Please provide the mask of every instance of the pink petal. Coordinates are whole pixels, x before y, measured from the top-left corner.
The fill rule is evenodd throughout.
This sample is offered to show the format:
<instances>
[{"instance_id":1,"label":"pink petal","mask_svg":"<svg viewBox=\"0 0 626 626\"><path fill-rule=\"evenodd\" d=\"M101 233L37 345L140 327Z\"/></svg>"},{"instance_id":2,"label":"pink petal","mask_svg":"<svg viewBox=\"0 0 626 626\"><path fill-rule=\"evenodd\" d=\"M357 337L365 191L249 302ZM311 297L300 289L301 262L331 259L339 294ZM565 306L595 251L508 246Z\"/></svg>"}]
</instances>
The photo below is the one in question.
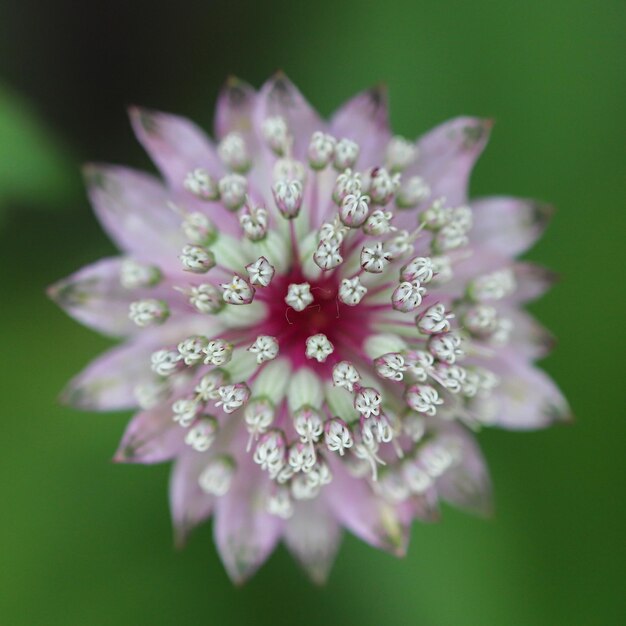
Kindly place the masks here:
<instances>
[{"instance_id":1,"label":"pink petal","mask_svg":"<svg viewBox=\"0 0 626 626\"><path fill-rule=\"evenodd\" d=\"M181 545L185 542L191 530L204 521L209 518L216 498L202 490L198 483L199 476L207 464L213 453L201 453L191 449L182 453L176 460L173 466L170 479L169 490L170 507L174 529L176 545Z\"/></svg>"},{"instance_id":2,"label":"pink petal","mask_svg":"<svg viewBox=\"0 0 626 626\"><path fill-rule=\"evenodd\" d=\"M374 166L382 166L386 147L391 137L388 119L387 96L385 87L377 86L359 94L348 101L334 113L330 121L331 132L338 139L347 138L358 143L360 147L360 154L357 164L359 168L363 169Z\"/></svg>"},{"instance_id":3,"label":"pink petal","mask_svg":"<svg viewBox=\"0 0 626 626\"><path fill-rule=\"evenodd\" d=\"M181 218L168 205L170 198L166 189L156 178L148 174L122 167L99 165L88 165L84 171L91 201L98 219L111 238L121 250L135 254L144 260L154 262L164 267L179 268L178 256L182 247L186 243L180 229Z\"/></svg>"},{"instance_id":4,"label":"pink petal","mask_svg":"<svg viewBox=\"0 0 626 626\"><path fill-rule=\"evenodd\" d=\"M331 456L328 460L333 474L333 481L324 488L324 495L335 518L353 534L372 545L386 550L398 556L403 556L406 552L408 541L408 527L394 507L376 495L366 481L351 476L343 464Z\"/></svg>"},{"instance_id":5,"label":"pink petal","mask_svg":"<svg viewBox=\"0 0 626 626\"><path fill-rule=\"evenodd\" d=\"M572 418L571 410L561 392L548 375L510 350L501 352L497 357L483 362L502 380L489 399L483 400L476 399L471 408L473 413L486 415L490 409L495 409L493 419L494 425L514 430L527 430L543 428L557 422L569 422Z\"/></svg>"},{"instance_id":6,"label":"pink petal","mask_svg":"<svg viewBox=\"0 0 626 626\"><path fill-rule=\"evenodd\" d=\"M472 245L492 250L506 256L513 257L520 254L532 246L542 234L553 212L552 207L535 201L508 197L490 197L473 201L469 204L473 211L473 226L470 232L470 237Z\"/></svg>"},{"instance_id":7,"label":"pink petal","mask_svg":"<svg viewBox=\"0 0 626 626\"><path fill-rule=\"evenodd\" d=\"M467 202L468 183L472 168L486 145L492 124L490 120L467 117L459 117L446 122L435 128L418 140L417 145L419 152L416 162L404 174L405 180L414 175L420 175L430 187L432 199L444 196L450 206L456 206Z\"/></svg>"},{"instance_id":8,"label":"pink petal","mask_svg":"<svg viewBox=\"0 0 626 626\"><path fill-rule=\"evenodd\" d=\"M257 132L263 143L262 124L268 118L274 116L282 116L287 123L289 130L294 135L293 156L298 159L306 162L308 146L312 135L316 130L324 130L326 125L315 110L306 100L295 85L283 73L278 73L264 84L259 93L254 117Z\"/></svg>"},{"instance_id":9,"label":"pink petal","mask_svg":"<svg viewBox=\"0 0 626 626\"><path fill-rule=\"evenodd\" d=\"M127 463L152 464L170 460L178 455L185 447L184 440L185 430L173 421L170 402L151 409L140 412L133 417L127 427L113 461Z\"/></svg>"},{"instance_id":10,"label":"pink petal","mask_svg":"<svg viewBox=\"0 0 626 626\"><path fill-rule=\"evenodd\" d=\"M287 521L285 528L285 544L307 573L314 583L323 584L326 580L338 549L341 537L341 528L330 512L323 496L311 501L298 501L295 505L295 509L293 517Z\"/></svg>"},{"instance_id":11,"label":"pink petal","mask_svg":"<svg viewBox=\"0 0 626 626\"><path fill-rule=\"evenodd\" d=\"M215 507L214 536L217 548L228 575L235 583L242 583L254 573L265 561L271 553L279 540L284 526L283 520L266 512L264 505L264 492L269 486L269 479L252 459L252 455L244 452L237 457L237 469L229 491L217 500ZM245 439L240 438L234 446L234 450L245 451Z\"/></svg>"},{"instance_id":12,"label":"pink petal","mask_svg":"<svg viewBox=\"0 0 626 626\"><path fill-rule=\"evenodd\" d=\"M152 298L166 300L173 312L189 310L181 295L174 291L172 286L166 283L152 288L126 289L120 285L120 270L123 259L119 257L103 259L84 268L48 288L48 295L71 316L87 326L107 335L118 336L130 335L142 330L128 316L130 303L145 298Z\"/></svg>"},{"instance_id":13,"label":"pink petal","mask_svg":"<svg viewBox=\"0 0 626 626\"><path fill-rule=\"evenodd\" d=\"M545 357L553 348L555 340L552 334L546 329L530 314L524 310L501 306L498 309L502 317L510 319L513 325L507 344L519 357L524 357L530 360L534 360Z\"/></svg>"},{"instance_id":14,"label":"pink petal","mask_svg":"<svg viewBox=\"0 0 626 626\"><path fill-rule=\"evenodd\" d=\"M441 499L470 512L485 516L489 516L492 512L492 486L484 458L474 436L463 426L454 422L445 422L439 420L436 427L439 432L435 437L435 441L443 437L453 437L460 444L462 456L460 463L447 471L436 481L436 489Z\"/></svg>"},{"instance_id":15,"label":"pink petal","mask_svg":"<svg viewBox=\"0 0 626 626\"><path fill-rule=\"evenodd\" d=\"M231 132L238 132L244 136L247 144L252 153L257 152L250 143L258 141L253 132L253 114L256 103L257 95L255 89L247 83L235 77L230 77L222 89L217 100L214 125L216 138L221 139Z\"/></svg>"},{"instance_id":16,"label":"pink petal","mask_svg":"<svg viewBox=\"0 0 626 626\"><path fill-rule=\"evenodd\" d=\"M172 188L180 189L187 173L197 168L203 168L216 178L222 175L224 170L211 141L200 128L188 119L174 115L135 107L129 110L131 121L137 137Z\"/></svg>"}]
</instances>

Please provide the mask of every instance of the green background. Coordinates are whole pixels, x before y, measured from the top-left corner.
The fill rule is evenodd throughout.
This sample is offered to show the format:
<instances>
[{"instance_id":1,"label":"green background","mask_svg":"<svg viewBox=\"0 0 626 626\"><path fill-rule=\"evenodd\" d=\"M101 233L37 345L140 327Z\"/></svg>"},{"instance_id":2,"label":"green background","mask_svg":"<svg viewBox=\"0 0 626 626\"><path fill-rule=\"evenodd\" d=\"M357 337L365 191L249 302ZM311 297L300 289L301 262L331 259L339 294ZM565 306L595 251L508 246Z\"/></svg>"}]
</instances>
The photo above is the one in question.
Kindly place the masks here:
<instances>
[{"instance_id":1,"label":"green background","mask_svg":"<svg viewBox=\"0 0 626 626\"><path fill-rule=\"evenodd\" d=\"M0 5L0 260L1 406L0 623L12 625L214 624L513 625L615 625L626 622L624 599L624 493L626 426L624 381L624 191L626 2L576 0L437 2L417 1L205 2L24 2ZM213 548L209 525L199 529L184 552L173 549L166 499L167 467L117 466L109 462L129 415L82 414L59 405L55 398L67 380L110 343L76 324L43 297L44 286L112 250L91 214L79 180L79 163L89 159L149 166L126 124L124 106L133 102L186 114L210 128L214 98L227 73L235 73L258 85L277 68L283 68L325 115L356 91L383 80L389 86L393 126L400 133L412 137L461 112L496 118L493 137L471 180L473 194L507 193L549 200L559 208L552 225L529 257L560 272L564 280L531 310L560 338L555 353L542 363L567 394L577 418L573 425L534 433L485 432L480 436L495 482L496 516L485 522L446 508L442 524L414 526L409 556L401 561L346 537L327 587L312 587L282 547L244 588L231 586Z\"/></svg>"}]
</instances>

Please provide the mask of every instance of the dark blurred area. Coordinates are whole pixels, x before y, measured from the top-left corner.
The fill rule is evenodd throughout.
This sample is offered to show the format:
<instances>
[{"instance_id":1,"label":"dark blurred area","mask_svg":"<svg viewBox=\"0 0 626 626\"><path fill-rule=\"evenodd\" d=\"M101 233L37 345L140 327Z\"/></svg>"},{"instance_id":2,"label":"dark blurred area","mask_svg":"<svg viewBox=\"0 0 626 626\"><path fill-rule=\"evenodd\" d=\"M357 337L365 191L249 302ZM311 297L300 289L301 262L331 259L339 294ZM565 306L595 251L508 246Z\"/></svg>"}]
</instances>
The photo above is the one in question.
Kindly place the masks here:
<instances>
[{"instance_id":1,"label":"dark blurred area","mask_svg":"<svg viewBox=\"0 0 626 626\"><path fill-rule=\"evenodd\" d=\"M396 0L371 5L355 0L310 2L241 0L96 2L4 0L0 4L0 322L2 330L0 487L4 509L0 520L0 623L13 625L216 624L334 624L448 626L603 626L624 623L624 494L626 423L621 353L624 348L622 271L624 260L626 3L615 1L560 0L523 2ZM44 297L46 285L114 250L92 216L79 176L84 161L107 161L154 169L133 137L126 115L127 105L138 104L186 115L211 131L214 99L230 73L258 86L278 68L283 69L325 116L352 94L382 80L389 86L392 122L398 133L413 137L458 113L495 117L494 135L472 178L472 195L503 194L536 197L557 205L555 221L529 257L561 273L563 281L531 310L560 339L555 353L542 363L567 394L578 420L572 425L535 433L485 432L479 435L495 481L496 516L486 522L447 508L440 525L415 525L409 556L400 561L346 537L327 587L313 588L282 548L244 589L232 588L213 549L210 524L199 530L181 553L172 547L166 492L168 467L114 466L109 462L129 415L86 415L60 405L55 398L69 378L111 343L74 323Z\"/></svg>"}]
</instances>

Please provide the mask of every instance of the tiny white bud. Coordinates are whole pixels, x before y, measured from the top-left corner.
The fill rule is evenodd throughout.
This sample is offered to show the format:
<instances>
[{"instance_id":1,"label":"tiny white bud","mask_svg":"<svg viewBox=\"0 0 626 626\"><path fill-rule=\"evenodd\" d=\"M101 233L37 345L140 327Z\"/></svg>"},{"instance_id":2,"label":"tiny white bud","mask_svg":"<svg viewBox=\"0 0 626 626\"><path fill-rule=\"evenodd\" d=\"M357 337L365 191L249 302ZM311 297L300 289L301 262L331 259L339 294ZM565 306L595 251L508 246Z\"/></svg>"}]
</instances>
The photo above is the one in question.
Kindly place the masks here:
<instances>
[{"instance_id":1,"label":"tiny white bud","mask_svg":"<svg viewBox=\"0 0 626 626\"><path fill-rule=\"evenodd\" d=\"M262 133L265 140L270 149L278 155L283 155L290 141L290 138L287 124L284 118L280 116L273 116L264 120L262 124Z\"/></svg>"},{"instance_id":2,"label":"tiny white bud","mask_svg":"<svg viewBox=\"0 0 626 626\"><path fill-rule=\"evenodd\" d=\"M323 270L328 270L336 268L343 263L343 258L340 253L340 248L331 240L321 240L313 256L314 262Z\"/></svg>"},{"instance_id":3,"label":"tiny white bud","mask_svg":"<svg viewBox=\"0 0 626 626\"><path fill-rule=\"evenodd\" d=\"M315 131L312 136L309 144L308 151L309 164L313 169L318 170L324 169L333 158L336 143L336 139L332 136L319 131Z\"/></svg>"},{"instance_id":4,"label":"tiny white bud","mask_svg":"<svg viewBox=\"0 0 626 626\"><path fill-rule=\"evenodd\" d=\"M345 138L343 138L335 144L334 159L333 165L336 169L341 171L354 166L358 158L360 150L359 145L355 142Z\"/></svg>"},{"instance_id":5,"label":"tiny white bud","mask_svg":"<svg viewBox=\"0 0 626 626\"><path fill-rule=\"evenodd\" d=\"M195 335L197 336L192 336L179 343L177 347L185 365L191 366L200 363L204 358L204 349L208 342L207 338Z\"/></svg>"},{"instance_id":6,"label":"tiny white bud","mask_svg":"<svg viewBox=\"0 0 626 626\"><path fill-rule=\"evenodd\" d=\"M183 184L186 190L202 200L213 201L219 199L219 190L217 182L203 169L197 168L187 174Z\"/></svg>"},{"instance_id":7,"label":"tiny white bud","mask_svg":"<svg viewBox=\"0 0 626 626\"><path fill-rule=\"evenodd\" d=\"M245 383L238 383L234 384L230 384L219 387L218 391L219 395L219 400L215 404L216 407L222 406L222 409L229 414L240 408L246 404L250 396L250 390Z\"/></svg>"},{"instance_id":8,"label":"tiny white bud","mask_svg":"<svg viewBox=\"0 0 626 626\"><path fill-rule=\"evenodd\" d=\"M223 291L223 298L226 303L233 305L246 305L251 303L254 298L255 290L253 286L249 284L246 280L239 275L235 274L229 283L221 283L220 286Z\"/></svg>"},{"instance_id":9,"label":"tiny white bud","mask_svg":"<svg viewBox=\"0 0 626 626\"><path fill-rule=\"evenodd\" d=\"M211 284L201 284L196 286L192 286L189 291L189 302L195 309L201 313L208 314L214 314L218 312L223 308L224 302L221 291Z\"/></svg>"},{"instance_id":10,"label":"tiny white bud","mask_svg":"<svg viewBox=\"0 0 626 626\"><path fill-rule=\"evenodd\" d=\"M270 284L275 272L275 269L264 256L262 256L254 262L246 265L246 270L248 274L250 283L252 285L266 287Z\"/></svg>"},{"instance_id":11,"label":"tiny white bud","mask_svg":"<svg viewBox=\"0 0 626 626\"><path fill-rule=\"evenodd\" d=\"M161 376L169 376L179 369L182 364L182 358L177 350L169 350L163 349L155 352L151 355L151 369L157 374Z\"/></svg>"},{"instance_id":12,"label":"tiny white bud","mask_svg":"<svg viewBox=\"0 0 626 626\"><path fill-rule=\"evenodd\" d=\"M443 304L439 303L430 307L417 316L416 321L418 329L423 333L428 334L435 334L449 332L451 327L450 320L454 318L454 313L447 313Z\"/></svg>"},{"instance_id":13,"label":"tiny white bud","mask_svg":"<svg viewBox=\"0 0 626 626\"><path fill-rule=\"evenodd\" d=\"M355 367L349 361L343 361L338 363L334 366L332 375L333 379L333 384L337 387L341 387L346 389L351 393L354 389L355 385L360 382L361 378L359 373Z\"/></svg>"},{"instance_id":14,"label":"tiny white bud","mask_svg":"<svg viewBox=\"0 0 626 626\"><path fill-rule=\"evenodd\" d=\"M321 363L321 362L325 362L328 356L333 353L334 349L333 345L323 333L321 333L308 337L306 341L306 357L310 359L314 359Z\"/></svg>"},{"instance_id":15,"label":"tiny white bud","mask_svg":"<svg viewBox=\"0 0 626 626\"><path fill-rule=\"evenodd\" d=\"M179 424L184 428L188 428L195 419L202 408L202 405L194 398L183 398L176 401L172 404L173 420Z\"/></svg>"},{"instance_id":16,"label":"tiny white bud","mask_svg":"<svg viewBox=\"0 0 626 626\"><path fill-rule=\"evenodd\" d=\"M229 174L220 179L218 184L222 202L226 208L232 211L236 211L244 205L248 190L247 179L239 174Z\"/></svg>"},{"instance_id":17,"label":"tiny white bud","mask_svg":"<svg viewBox=\"0 0 626 626\"><path fill-rule=\"evenodd\" d=\"M386 205L394 196L400 184L400 174L389 174L386 169L377 167L369 171L369 179L368 192L373 203L381 205Z\"/></svg>"},{"instance_id":18,"label":"tiny white bud","mask_svg":"<svg viewBox=\"0 0 626 626\"><path fill-rule=\"evenodd\" d=\"M120 270L120 284L126 289L134 289L150 287L159 283L162 279L162 275L158 267L151 265L146 265L132 259L125 259L122 264Z\"/></svg>"},{"instance_id":19,"label":"tiny white bud","mask_svg":"<svg viewBox=\"0 0 626 626\"><path fill-rule=\"evenodd\" d=\"M435 388L429 385L415 385L408 388L405 396L408 406L415 411L431 416L436 415L436 406L443 404L443 401Z\"/></svg>"},{"instance_id":20,"label":"tiny white bud","mask_svg":"<svg viewBox=\"0 0 626 626\"><path fill-rule=\"evenodd\" d=\"M403 312L410 312L416 309L421 304L423 295L426 293L426 289L421 286L419 281L416 280L412 282L405 281L400 283L393 292L391 300L394 309Z\"/></svg>"},{"instance_id":21,"label":"tiny white bud","mask_svg":"<svg viewBox=\"0 0 626 626\"><path fill-rule=\"evenodd\" d=\"M302 311L312 303L314 299L310 291L310 283L301 283L299 284L290 284L288 287L288 292L285 298L285 302L295 310L298 311Z\"/></svg>"},{"instance_id":22,"label":"tiny white bud","mask_svg":"<svg viewBox=\"0 0 626 626\"><path fill-rule=\"evenodd\" d=\"M217 496L223 496L229 491L236 468L235 460L230 456L226 455L221 455L211 459L198 478L199 485L203 491L209 494Z\"/></svg>"},{"instance_id":23,"label":"tiny white bud","mask_svg":"<svg viewBox=\"0 0 626 626\"><path fill-rule=\"evenodd\" d=\"M391 254L385 250L384 250L382 242L378 242L364 246L362 249L360 257L361 266L365 271L373 273L382 273L389 263L391 259Z\"/></svg>"},{"instance_id":24,"label":"tiny white bud","mask_svg":"<svg viewBox=\"0 0 626 626\"><path fill-rule=\"evenodd\" d=\"M346 449L353 447L354 441L347 425L342 419L336 417L327 421L324 427L325 439L326 447L331 451L338 452L342 457Z\"/></svg>"},{"instance_id":25,"label":"tiny white bud","mask_svg":"<svg viewBox=\"0 0 626 626\"><path fill-rule=\"evenodd\" d=\"M341 203L339 214L341 220L343 224L351 228L357 228L363 225L367 218L369 213L369 197L358 192L355 194L349 194L344 197Z\"/></svg>"},{"instance_id":26,"label":"tiny white bud","mask_svg":"<svg viewBox=\"0 0 626 626\"><path fill-rule=\"evenodd\" d=\"M225 165L232 170L238 172L244 172L248 170L250 166L250 160L245 141L242 135L236 132L230 132L222 139L218 146L217 151L220 158Z\"/></svg>"},{"instance_id":27,"label":"tiny white bud","mask_svg":"<svg viewBox=\"0 0 626 626\"><path fill-rule=\"evenodd\" d=\"M255 208L248 208L247 211L240 215L239 221L245 236L251 241L259 241L265 238L267 234L269 225L267 209L261 207L257 207Z\"/></svg>"},{"instance_id":28,"label":"tiny white bud","mask_svg":"<svg viewBox=\"0 0 626 626\"><path fill-rule=\"evenodd\" d=\"M208 365L222 366L230 362L232 357L233 345L220 338L209 341L203 349L205 355L204 359L204 363Z\"/></svg>"},{"instance_id":29,"label":"tiny white bud","mask_svg":"<svg viewBox=\"0 0 626 626\"><path fill-rule=\"evenodd\" d=\"M428 343L428 349L433 356L439 360L449 364L455 363L456 359L463 356L464 352L461 346L462 342L460 337L455 333L450 332L443 334L432 335Z\"/></svg>"},{"instance_id":30,"label":"tiny white bud","mask_svg":"<svg viewBox=\"0 0 626 626\"><path fill-rule=\"evenodd\" d=\"M435 269L431 257L421 257L417 256L410 260L401 270L400 276L402 280L410 282L417 281L424 284L430 282L433 278Z\"/></svg>"},{"instance_id":31,"label":"tiny white bud","mask_svg":"<svg viewBox=\"0 0 626 626\"><path fill-rule=\"evenodd\" d=\"M350 169L347 169L338 175L333 190L333 199L336 204L340 205L345 197L350 194L355 195L361 193L361 177L358 172L354 172Z\"/></svg>"},{"instance_id":32,"label":"tiny white bud","mask_svg":"<svg viewBox=\"0 0 626 626\"><path fill-rule=\"evenodd\" d=\"M404 183L400 187L396 194L396 206L401 209L412 208L418 205L429 198L431 191L429 187L421 177L417 176L413 176Z\"/></svg>"},{"instance_id":33,"label":"tiny white bud","mask_svg":"<svg viewBox=\"0 0 626 626\"><path fill-rule=\"evenodd\" d=\"M218 428L217 420L212 416L204 416L199 419L187 433L185 439L185 443L189 445L195 450L199 452L205 452L210 448L215 439Z\"/></svg>"},{"instance_id":34,"label":"tiny white bud","mask_svg":"<svg viewBox=\"0 0 626 626\"><path fill-rule=\"evenodd\" d=\"M355 396L354 403L354 407L362 416L366 418L371 416L380 414L380 406L382 402L382 397L379 391L370 387L363 387L358 390Z\"/></svg>"},{"instance_id":35,"label":"tiny white bud","mask_svg":"<svg viewBox=\"0 0 626 626\"><path fill-rule=\"evenodd\" d=\"M290 219L297 217L301 208L303 197L303 188L302 183L298 180L291 180L283 179L276 182L272 187L273 196L277 207L285 218Z\"/></svg>"},{"instance_id":36,"label":"tiny white bud","mask_svg":"<svg viewBox=\"0 0 626 626\"><path fill-rule=\"evenodd\" d=\"M201 246L188 244L184 246L180 257L185 270L195 273L206 273L215 266L216 262L213 253L209 250Z\"/></svg>"},{"instance_id":37,"label":"tiny white bud","mask_svg":"<svg viewBox=\"0 0 626 626\"><path fill-rule=\"evenodd\" d=\"M194 212L186 214L181 225L183 233L189 242L201 246L207 246L214 242L216 235L216 231L215 227L209 218L201 212Z\"/></svg>"},{"instance_id":38,"label":"tiny white bud","mask_svg":"<svg viewBox=\"0 0 626 626\"><path fill-rule=\"evenodd\" d=\"M394 231L396 229L390 225L393 215L390 211L385 211L381 209L377 209L371 213L363 227L363 231L368 235L373 236L379 236L387 234Z\"/></svg>"},{"instance_id":39,"label":"tiny white bud","mask_svg":"<svg viewBox=\"0 0 626 626\"><path fill-rule=\"evenodd\" d=\"M359 276L355 276L353 279L343 278L339 290L338 297L341 302L350 306L355 306L359 304L367 292L367 288L361 284Z\"/></svg>"},{"instance_id":40,"label":"tiny white bud","mask_svg":"<svg viewBox=\"0 0 626 626\"><path fill-rule=\"evenodd\" d=\"M398 381L403 380L404 372L407 368L405 364L404 356L399 353L387 353L375 359L374 364L377 372L380 377L391 380Z\"/></svg>"},{"instance_id":41,"label":"tiny white bud","mask_svg":"<svg viewBox=\"0 0 626 626\"><path fill-rule=\"evenodd\" d=\"M386 154L386 161L387 165L391 171L402 171L407 168L410 164L414 162L417 157L418 151L414 143L409 141L403 137L399 136L394 136L387 145Z\"/></svg>"},{"instance_id":42,"label":"tiny white bud","mask_svg":"<svg viewBox=\"0 0 626 626\"><path fill-rule=\"evenodd\" d=\"M163 324L169 316L169 307L165 301L153 299L144 299L130 303L129 309L129 317L137 326L142 327Z\"/></svg>"},{"instance_id":43,"label":"tiny white bud","mask_svg":"<svg viewBox=\"0 0 626 626\"><path fill-rule=\"evenodd\" d=\"M279 345L277 339L274 337L266 335L259 335L255 341L248 349L251 353L256 354L256 359L258 364L274 359L279 354Z\"/></svg>"}]
</instances>

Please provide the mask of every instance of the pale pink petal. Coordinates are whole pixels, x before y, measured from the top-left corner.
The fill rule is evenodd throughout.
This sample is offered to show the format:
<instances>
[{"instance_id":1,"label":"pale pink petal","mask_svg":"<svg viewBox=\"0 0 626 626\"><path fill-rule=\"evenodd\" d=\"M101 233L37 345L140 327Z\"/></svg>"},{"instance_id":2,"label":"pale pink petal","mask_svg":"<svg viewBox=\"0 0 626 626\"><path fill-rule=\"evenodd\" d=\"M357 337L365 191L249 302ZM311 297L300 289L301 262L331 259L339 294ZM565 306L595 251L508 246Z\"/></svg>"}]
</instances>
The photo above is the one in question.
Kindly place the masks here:
<instances>
[{"instance_id":1,"label":"pale pink petal","mask_svg":"<svg viewBox=\"0 0 626 626\"><path fill-rule=\"evenodd\" d=\"M355 535L370 544L388 551L398 556L405 555L408 542L408 528L393 506L374 493L366 481L351 476L343 464L332 457L328 459L333 475L333 481L325 487L324 495L333 514L342 525Z\"/></svg>"},{"instance_id":2,"label":"pale pink petal","mask_svg":"<svg viewBox=\"0 0 626 626\"><path fill-rule=\"evenodd\" d=\"M240 436L240 445L233 449L241 454L237 457L237 469L228 493L218 499L215 508L214 535L217 548L228 575L235 583L242 583L256 571L270 555L280 538L284 527L284 520L265 511L265 498L269 483L267 476L253 461L251 454L240 453L246 447Z\"/></svg>"},{"instance_id":3,"label":"pale pink petal","mask_svg":"<svg viewBox=\"0 0 626 626\"><path fill-rule=\"evenodd\" d=\"M504 351L492 359L485 359L483 364L491 369L501 380L490 398L484 400L476 399L471 406L471 411L479 415L491 415L489 422L508 429L519 430L530 430L548 427L554 423L565 423L571 421L572 413L562 393L548 375L540 369L523 359L519 359L516 354L509 351Z\"/></svg>"},{"instance_id":4,"label":"pale pink petal","mask_svg":"<svg viewBox=\"0 0 626 626\"><path fill-rule=\"evenodd\" d=\"M326 124L315 110L306 100L295 85L283 73L279 73L263 85L258 95L256 108L254 117L258 135L263 142L262 124L268 117L279 116L284 118L290 131L294 136L293 157L306 162L309 142L314 131L326 129Z\"/></svg>"},{"instance_id":5,"label":"pale pink petal","mask_svg":"<svg viewBox=\"0 0 626 626\"><path fill-rule=\"evenodd\" d=\"M135 334L143 331L129 317L129 307L131 302L147 298L167 301L174 317L179 312L189 310L181 294L175 291L172 285L165 282L153 288L125 289L120 283L120 270L123 259L119 257L103 259L86 267L49 287L48 295L70 315L85 325L107 335L120 336Z\"/></svg>"},{"instance_id":6,"label":"pale pink petal","mask_svg":"<svg viewBox=\"0 0 626 626\"><path fill-rule=\"evenodd\" d=\"M177 457L171 471L169 489L169 498L176 545L183 545L191 530L210 517L215 501L215 496L208 494L200 488L198 481L199 476L212 456L212 452L202 453L190 449Z\"/></svg>"},{"instance_id":7,"label":"pale pink petal","mask_svg":"<svg viewBox=\"0 0 626 626\"><path fill-rule=\"evenodd\" d=\"M295 504L293 517L286 522L284 542L314 583L323 584L326 580L331 568L340 543L341 535L341 528L331 513L325 500L323 496L311 501L299 501Z\"/></svg>"},{"instance_id":8,"label":"pale pink petal","mask_svg":"<svg viewBox=\"0 0 626 626\"><path fill-rule=\"evenodd\" d=\"M138 138L171 187L175 189L180 189L187 173L197 168L203 168L214 177L220 177L224 170L211 141L201 129L188 119L176 115L138 108L131 108L129 112L132 124Z\"/></svg>"},{"instance_id":9,"label":"pale pink petal","mask_svg":"<svg viewBox=\"0 0 626 626\"><path fill-rule=\"evenodd\" d=\"M254 134L253 121L253 116L257 95L255 89L247 83L235 77L230 77L222 89L217 100L214 125L216 138L221 139L232 131L243 135L251 152L256 153L256 145L257 139Z\"/></svg>"},{"instance_id":10,"label":"pale pink petal","mask_svg":"<svg viewBox=\"0 0 626 626\"><path fill-rule=\"evenodd\" d=\"M438 441L451 436L455 444L459 445L461 456L459 464L445 472L436 480L436 489L440 498L460 508L479 515L488 516L492 514L492 486L485 460L474 436L463 426L455 422L445 422L439 420L436 427L438 432L433 441Z\"/></svg>"},{"instance_id":11,"label":"pale pink petal","mask_svg":"<svg viewBox=\"0 0 626 626\"><path fill-rule=\"evenodd\" d=\"M182 247L186 243L180 229L181 218L168 204L170 200L167 190L159 180L148 174L122 167L92 164L87 166L84 171L91 201L97 217L111 238L121 250L135 254L147 261L151 261L166 267L179 268L178 255Z\"/></svg>"},{"instance_id":12,"label":"pale pink petal","mask_svg":"<svg viewBox=\"0 0 626 626\"><path fill-rule=\"evenodd\" d=\"M469 235L472 245L497 252L510 257L518 256L534 244L537 239L541 236L553 213L553 208L549 205L532 200L508 197L489 197L471 201L469 205L472 209L473 225Z\"/></svg>"},{"instance_id":13,"label":"pale pink petal","mask_svg":"<svg viewBox=\"0 0 626 626\"><path fill-rule=\"evenodd\" d=\"M419 153L416 162L404 174L405 178L415 175L420 175L431 188L431 198L445 197L449 205L455 206L467 203L468 183L473 166L485 147L492 124L490 120L467 117L459 117L443 123L419 139L417 145Z\"/></svg>"},{"instance_id":14,"label":"pale pink petal","mask_svg":"<svg viewBox=\"0 0 626 626\"><path fill-rule=\"evenodd\" d=\"M152 409L139 412L132 418L127 427L117 451L114 456L114 461L124 463L152 464L170 460L177 456L185 447L184 439L186 431L173 421L171 406L167 403Z\"/></svg>"},{"instance_id":15,"label":"pale pink petal","mask_svg":"<svg viewBox=\"0 0 626 626\"><path fill-rule=\"evenodd\" d=\"M375 166L383 166L386 147L391 137L388 119L387 96L386 89L381 86L377 86L361 93L349 100L338 109L331 118L330 127L331 132L337 139L346 138L357 142L360 147L360 154L357 164L358 168L363 169Z\"/></svg>"}]
</instances>

